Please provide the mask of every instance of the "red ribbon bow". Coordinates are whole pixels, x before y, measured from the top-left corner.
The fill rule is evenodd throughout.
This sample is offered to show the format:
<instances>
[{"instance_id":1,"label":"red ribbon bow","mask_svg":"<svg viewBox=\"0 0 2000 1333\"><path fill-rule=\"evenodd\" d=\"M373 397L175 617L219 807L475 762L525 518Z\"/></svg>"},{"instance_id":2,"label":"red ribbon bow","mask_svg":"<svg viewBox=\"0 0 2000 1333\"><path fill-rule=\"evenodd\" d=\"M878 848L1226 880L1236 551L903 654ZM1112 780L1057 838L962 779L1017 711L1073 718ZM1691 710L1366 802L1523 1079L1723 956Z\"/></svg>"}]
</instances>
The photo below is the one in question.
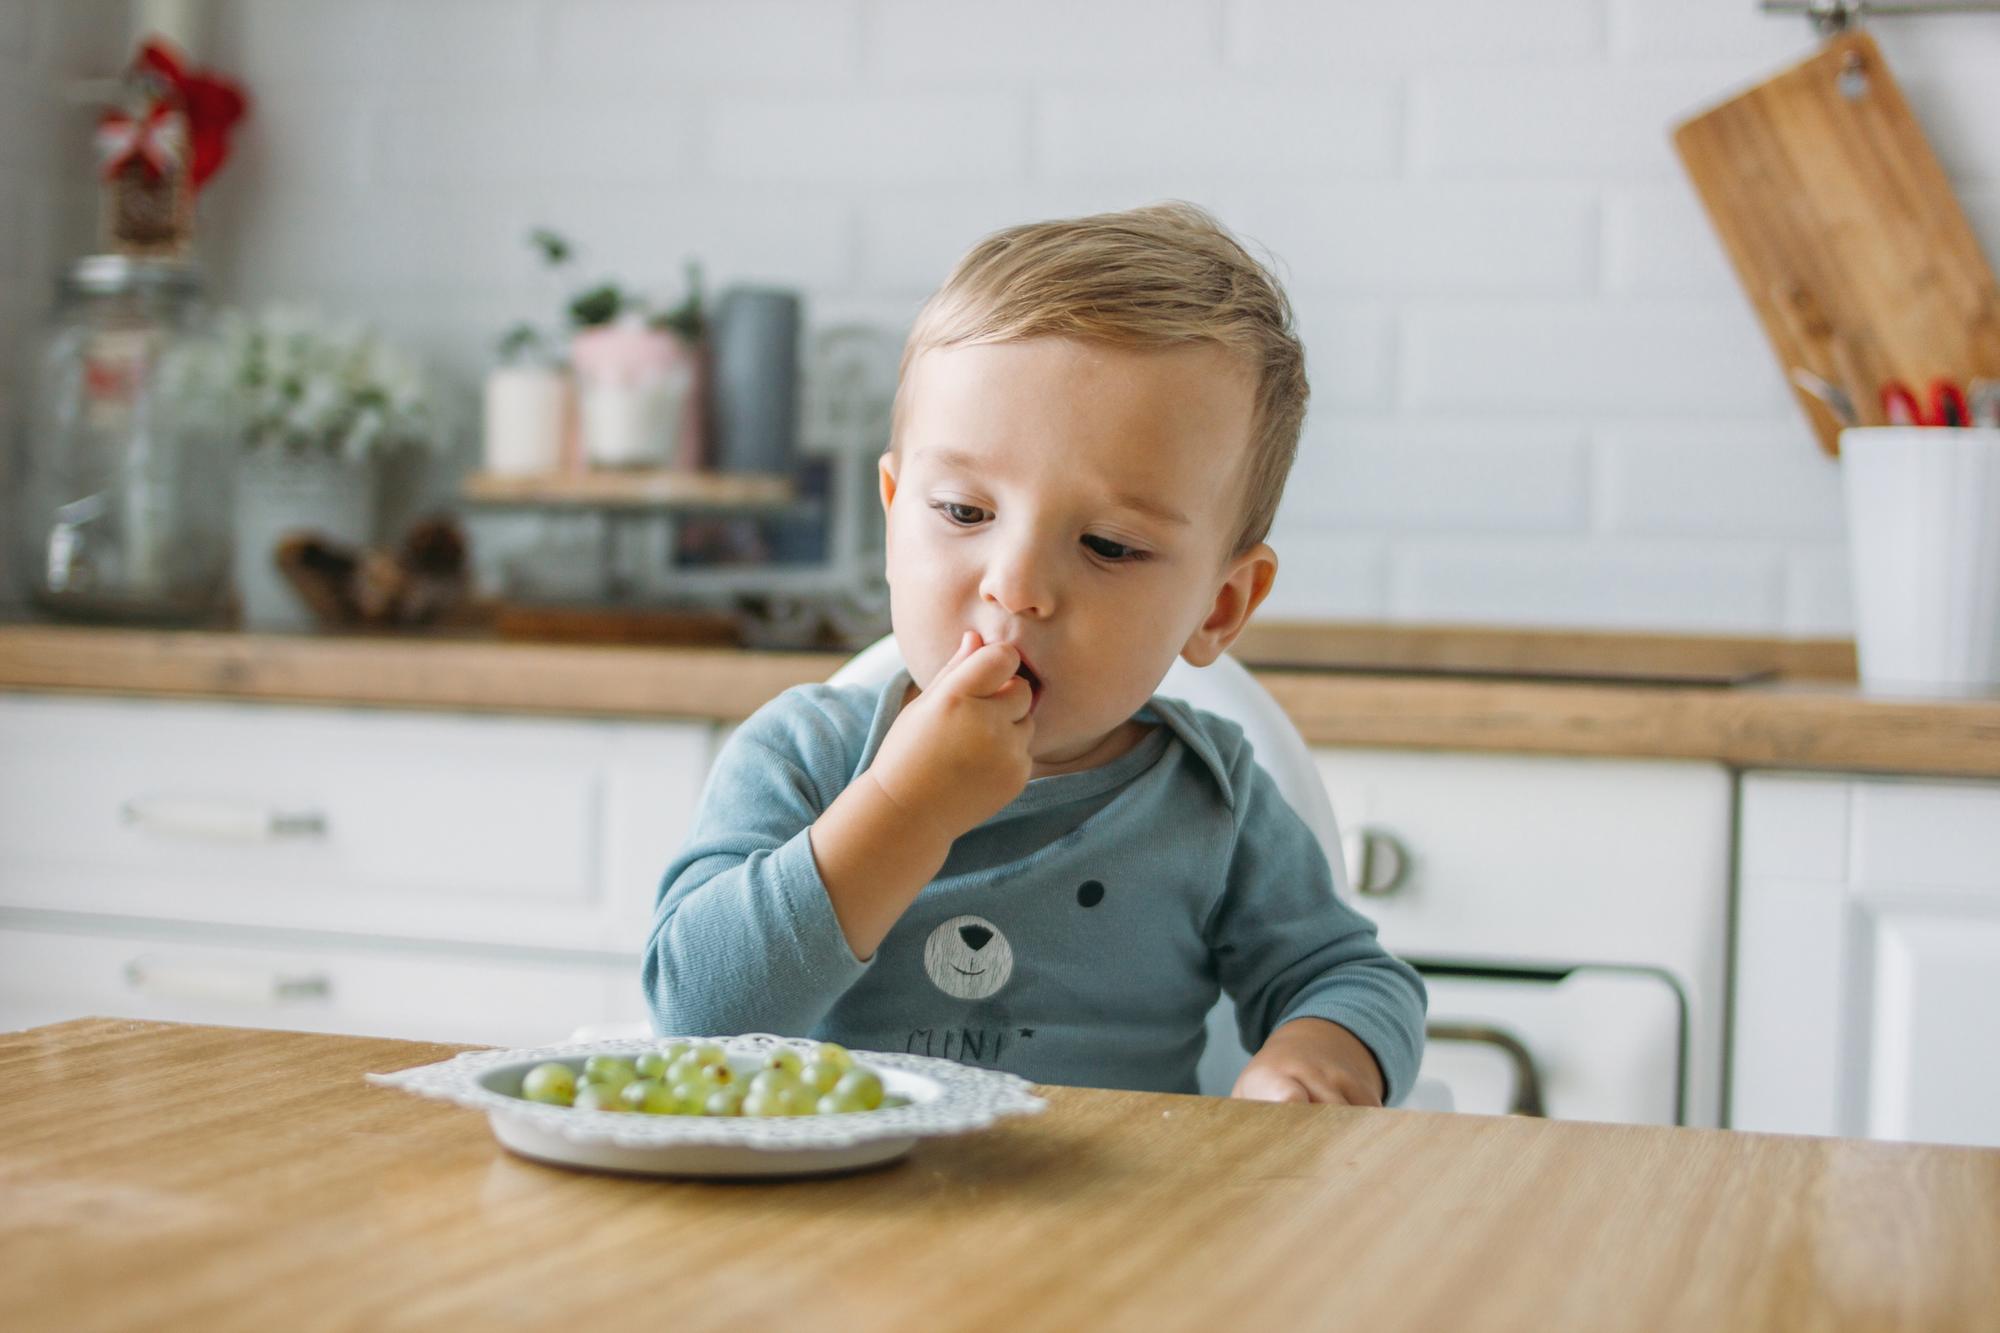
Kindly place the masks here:
<instances>
[{"instance_id":1,"label":"red ribbon bow","mask_svg":"<svg viewBox=\"0 0 2000 1333\"><path fill-rule=\"evenodd\" d=\"M237 85L206 72L188 71L182 58L166 43L154 38L143 45L134 62L134 74L157 89L151 106L139 117L111 109L101 117L97 136L107 178L115 175L137 156L155 176L169 171L184 145L189 151L189 168L192 186L198 190L226 160L229 132L248 110L247 98Z\"/></svg>"},{"instance_id":2,"label":"red ribbon bow","mask_svg":"<svg viewBox=\"0 0 2000 1333\"><path fill-rule=\"evenodd\" d=\"M134 117L118 111L107 111L101 119L96 134L97 145L104 162L103 173L106 179L115 178L135 159L143 163L152 177L164 177L176 168L187 141L186 118L164 103L155 103L143 117Z\"/></svg>"}]
</instances>

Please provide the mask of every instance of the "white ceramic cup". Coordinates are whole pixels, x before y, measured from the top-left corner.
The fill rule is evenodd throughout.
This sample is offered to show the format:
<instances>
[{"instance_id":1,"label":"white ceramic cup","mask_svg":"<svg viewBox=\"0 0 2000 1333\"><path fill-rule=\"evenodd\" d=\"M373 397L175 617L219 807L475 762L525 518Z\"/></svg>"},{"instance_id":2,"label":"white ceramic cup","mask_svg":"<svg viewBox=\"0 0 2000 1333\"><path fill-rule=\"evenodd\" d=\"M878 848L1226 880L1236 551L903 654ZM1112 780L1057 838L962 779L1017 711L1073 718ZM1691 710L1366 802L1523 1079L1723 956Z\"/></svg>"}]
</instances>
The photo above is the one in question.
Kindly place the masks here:
<instances>
[{"instance_id":1,"label":"white ceramic cup","mask_svg":"<svg viewBox=\"0 0 2000 1333\"><path fill-rule=\"evenodd\" d=\"M665 466L676 456L686 401L693 387L694 367L681 342L666 331L653 329L632 317L577 332L571 340L571 358L577 374L583 453L591 465L607 467Z\"/></svg>"},{"instance_id":2,"label":"white ceramic cup","mask_svg":"<svg viewBox=\"0 0 2000 1333\"><path fill-rule=\"evenodd\" d=\"M1871 691L1979 690L2000 685L2000 428L1869 427L1845 429L1840 436L1861 681Z\"/></svg>"},{"instance_id":3,"label":"white ceramic cup","mask_svg":"<svg viewBox=\"0 0 2000 1333\"><path fill-rule=\"evenodd\" d=\"M665 467L676 451L684 402L689 386L686 373L675 375L660 375L635 383L584 379L580 386L580 415L585 456L594 467Z\"/></svg>"}]
</instances>

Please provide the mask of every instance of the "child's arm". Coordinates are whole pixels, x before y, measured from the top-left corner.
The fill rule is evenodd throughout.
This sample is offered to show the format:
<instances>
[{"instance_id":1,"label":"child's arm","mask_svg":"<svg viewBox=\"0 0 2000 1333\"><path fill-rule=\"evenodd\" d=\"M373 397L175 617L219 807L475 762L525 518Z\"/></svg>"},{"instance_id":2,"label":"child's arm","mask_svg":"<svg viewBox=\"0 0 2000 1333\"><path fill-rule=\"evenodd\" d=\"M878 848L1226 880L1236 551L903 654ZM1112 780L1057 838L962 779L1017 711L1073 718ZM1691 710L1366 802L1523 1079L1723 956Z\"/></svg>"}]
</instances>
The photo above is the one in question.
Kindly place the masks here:
<instances>
[{"instance_id":1,"label":"child's arm","mask_svg":"<svg viewBox=\"0 0 2000 1333\"><path fill-rule=\"evenodd\" d=\"M1330 1101L1379 1105L1401 1099L1414 1081L1423 1043L1426 992L1418 973L1380 948L1373 924L1335 896L1331 869L1316 839L1282 797L1268 773L1247 759L1232 766L1241 818L1227 889L1213 917L1209 932L1224 988L1236 1000L1240 1034L1253 1056L1233 1094L1260 1099Z\"/></svg>"},{"instance_id":2,"label":"child's arm","mask_svg":"<svg viewBox=\"0 0 2000 1333\"><path fill-rule=\"evenodd\" d=\"M958 651L927 690L898 716L869 768L846 788L811 828L811 845L833 912L855 957L866 960L942 866L955 839L1006 806L1024 789L1030 769L1031 689L1016 673L1020 657L1011 647L980 644L976 634L968 630Z\"/></svg>"},{"instance_id":3,"label":"child's arm","mask_svg":"<svg viewBox=\"0 0 2000 1333\"><path fill-rule=\"evenodd\" d=\"M1026 784L1028 728L1006 718L1027 709L1027 683L1008 685L1018 659L1011 650L973 642L899 716L867 772L851 783L854 743L822 708L789 695L746 722L716 759L688 842L666 871L642 966L642 982L657 1030L676 1033L809 1032L865 970L877 944L941 864L953 838L1005 804ZM1000 742L1020 748L1019 764L996 763L989 748Z\"/></svg>"}]
</instances>

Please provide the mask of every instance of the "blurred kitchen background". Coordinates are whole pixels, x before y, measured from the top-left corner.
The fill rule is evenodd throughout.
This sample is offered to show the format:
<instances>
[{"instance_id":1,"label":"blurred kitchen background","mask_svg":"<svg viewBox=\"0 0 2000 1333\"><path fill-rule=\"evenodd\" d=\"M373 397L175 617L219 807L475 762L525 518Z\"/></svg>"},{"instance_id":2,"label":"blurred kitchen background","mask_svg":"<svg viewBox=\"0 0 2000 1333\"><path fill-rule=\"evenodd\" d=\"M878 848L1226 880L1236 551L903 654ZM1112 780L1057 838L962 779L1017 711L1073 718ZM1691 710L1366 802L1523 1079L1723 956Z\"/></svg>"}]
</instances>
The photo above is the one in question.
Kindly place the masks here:
<instances>
[{"instance_id":1,"label":"blurred kitchen background","mask_svg":"<svg viewBox=\"0 0 2000 1333\"><path fill-rule=\"evenodd\" d=\"M100 245L90 85L124 68L141 25L175 27L193 64L238 80L252 100L224 167L200 196L194 251L212 307L300 303L370 324L429 370L454 423L447 455L396 486L381 534L429 508L461 506L460 476L480 467L479 391L504 333L524 320L552 328L564 299L601 279L649 293L660 310L687 296L691 263L710 302L731 286L795 293L808 372L816 336L833 329L878 329L894 350L920 302L972 240L1019 221L1182 198L1200 202L1273 258L1296 303L1315 393L1297 468L1273 540L1285 564L1268 615L1823 635L1852 629L1838 468L1819 451L1668 140L1672 125L1814 49L1812 24L1746 0L1541 0L1509 6L1466 0L1027 0L1004 7L909 0L221 0L133 5L114 0L0 1L0 405L17 438L59 272ZM2000 248L2000 23L1960 14L1871 25L1990 253ZM563 539L503 505L472 525L482 580ZM771 558L812 559L830 537L824 506L804 533L767 521L759 533ZM558 280L526 239L544 227L575 247L570 275Z\"/></svg>"},{"instance_id":2,"label":"blurred kitchen background","mask_svg":"<svg viewBox=\"0 0 2000 1333\"><path fill-rule=\"evenodd\" d=\"M1876 383L1902 376L2000 386L2000 11L1881 15L1830 41L1787 0L1016 0L0 0L0 495L0 1029L92 1014L526 1045L644 1017L636 979L661 871L689 833L712 761L736 725L787 687L826 679L886 628L874 479L902 340L920 303L975 240L1008 224L1182 198L1208 207L1275 266L1296 304L1314 396L1277 530L1277 592L1233 651L1296 731L1258 749L1338 814L1328 864L1431 989L1425 1080L1465 1111L1994 1143L2000 977L2000 430L1855 430L1786 379L1790 367L1840 380L1874 428ZM1202 1088L1226 1093L1244 1057L1226 1001L1212 1012Z\"/></svg>"}]
</instances>

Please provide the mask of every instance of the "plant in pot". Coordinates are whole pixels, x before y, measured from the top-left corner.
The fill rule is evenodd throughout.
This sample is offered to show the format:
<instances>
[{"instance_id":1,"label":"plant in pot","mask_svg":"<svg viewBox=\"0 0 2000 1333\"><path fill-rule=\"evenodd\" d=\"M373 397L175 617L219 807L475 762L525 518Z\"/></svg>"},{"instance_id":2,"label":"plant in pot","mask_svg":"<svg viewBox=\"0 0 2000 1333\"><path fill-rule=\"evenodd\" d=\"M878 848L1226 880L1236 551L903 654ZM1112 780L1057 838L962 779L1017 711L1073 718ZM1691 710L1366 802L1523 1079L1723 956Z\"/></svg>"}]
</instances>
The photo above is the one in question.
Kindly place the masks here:
<instances>
[{"instance_id":1,"label":"plant in pot","mask_svg":"<svg viewBox=\"0 0 2000 1333\"><path fill-rule=\"evenodd\" d=\"M707 463L705 405L707 382L705 331L699 265L687 264L687 294L678 305L660 311L643 295L609 279L575 292L564 304L563 330L554 336L529 323L518 324L500 341L500 361L486 384L485 466L495 473L531 473L578 467L671 466L695 471ZM552 274L570 265L575 255L569 241L551 230L538 229L528 239ZM574 452L565 442L571 411L577 416Z\"/></svg>"},{"instance_id":2,"label":"plant in pot","mask_svg":"<svg viewBox=\"0 0 2000 1333\"><path fill-rule=\"evenodd\" d=\"M244 625L264 629L305 629L315 621L276 565L275 551L286 536L307 529L359 547L375 540L378 484L383 463L404 450L444 448L448 436L429 377L417 361L363 324L298 307L275 306L258 313L224 312L212 337L194 347L177 368L191 391L212 398L220 419L242 445L236 470L234 574Z\"/></svg>"}]
</instances>

